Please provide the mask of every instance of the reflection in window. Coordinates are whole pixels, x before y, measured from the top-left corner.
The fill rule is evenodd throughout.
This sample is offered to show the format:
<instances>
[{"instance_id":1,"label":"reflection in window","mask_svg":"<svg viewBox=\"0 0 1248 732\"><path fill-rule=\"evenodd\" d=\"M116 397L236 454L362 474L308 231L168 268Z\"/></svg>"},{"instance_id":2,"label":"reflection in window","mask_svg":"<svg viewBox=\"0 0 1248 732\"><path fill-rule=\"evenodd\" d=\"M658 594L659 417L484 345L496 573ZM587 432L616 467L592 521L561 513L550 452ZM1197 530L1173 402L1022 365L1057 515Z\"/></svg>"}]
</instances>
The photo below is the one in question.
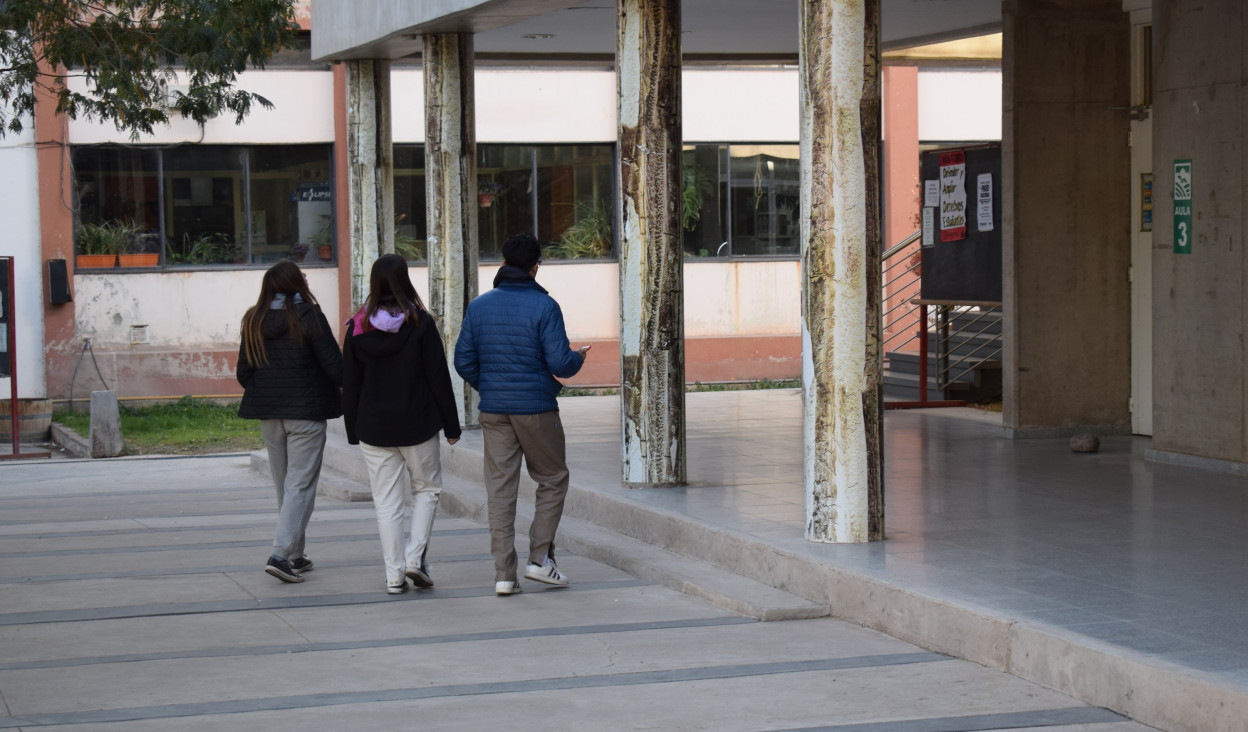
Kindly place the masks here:
<instances>
[{"instance_id":1,"label":"reflection in window","mask_svg":"<svg viewBox=\"0 0 1248 732\"><path fill-rule=\"evenodd\" d=\"M163 255L165 265L265 264L284 258L332 262L334 245L330 145L250 146L193 145L168 148L145 148L120 146L76 147L72 152L79 209L75 244L80 255L111 248L114 254L139 250L155 257L147 262L120 260L121 266L155 266ZM109 261L86 266L114 266Z\"/></svg>"},{"instance_id":2,"label":"reflection in window","mask_svg":"<svg viewBox=\"0 0 1248 732\"><path fill-rule=\"evenodd\" d=\"M688 145L684 151L684 245L687 256L795 256L800 252L799 211L800 181L799 145Z\"/></svg>"},{"instance_id":3,"label":"reflection in window","mask_svg":"<svg viewBox=\"0 0 1248 732\"><path fill-rule=\"evenodd\" d=\"M599 259L614 256L614 157L612 144L551 146L483 145L478 146L478 216L481 260L500 260L502 241L512 233L532 232L543 244L546 259Z\"/></svg>"},{"instance_id":4,"label":"reflection in window","mask_svg":"<svg viewBox=\"0 0 1248 732\"><path fill-rule=\"evenodd\" d=\"M426 187L424 169L424 144L395 144L394 149L394 171L395 251L409 261L427 261Z\"/></svg>"}]
</instances>

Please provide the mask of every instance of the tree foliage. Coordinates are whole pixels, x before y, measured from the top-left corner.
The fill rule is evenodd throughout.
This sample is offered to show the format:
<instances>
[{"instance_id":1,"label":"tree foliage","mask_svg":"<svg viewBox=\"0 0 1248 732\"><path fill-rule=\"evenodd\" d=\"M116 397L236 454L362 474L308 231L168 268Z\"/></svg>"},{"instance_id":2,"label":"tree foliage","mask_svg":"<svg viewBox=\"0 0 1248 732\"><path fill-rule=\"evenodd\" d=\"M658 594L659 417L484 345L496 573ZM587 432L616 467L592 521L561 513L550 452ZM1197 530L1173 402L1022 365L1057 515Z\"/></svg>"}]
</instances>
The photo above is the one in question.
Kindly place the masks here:
<instances>
[{"instance_id":1,"label":"tree foliage","mask_svg":"<svg viewBox=\"0 0 1248 732\"><path fill-rule=\"evenodd\" d=\"M273 105L262 96L235 88L236 76L248 68L261 68L278 51L293 44L298 30L290 0L0 0L0 39L0 137L23 130L23 120L34 113L36 87L46 88L57 97L57 111L70 117L109 121L135 138L178 115L202 123L228 111L239 124L255 103L269 109ZM76 92L67 81L74 76L84 80Z\"/></svg>"}]
</instances>

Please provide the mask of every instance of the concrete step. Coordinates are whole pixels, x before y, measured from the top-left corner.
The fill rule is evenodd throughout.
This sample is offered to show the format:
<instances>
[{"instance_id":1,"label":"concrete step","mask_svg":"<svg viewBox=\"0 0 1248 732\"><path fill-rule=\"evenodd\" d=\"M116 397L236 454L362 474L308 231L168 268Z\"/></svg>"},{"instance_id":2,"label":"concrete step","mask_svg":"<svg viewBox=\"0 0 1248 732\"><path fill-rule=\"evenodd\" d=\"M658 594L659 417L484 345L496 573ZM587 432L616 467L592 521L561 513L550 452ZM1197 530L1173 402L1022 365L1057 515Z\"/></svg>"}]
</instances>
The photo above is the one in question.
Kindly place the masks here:
<instances>
[{"instance_id":1,"label":"concrete step","mask_svg":"<svg viewBox=\"0 0 1248 732\"><path fill-rule=\"evenodd\" d=\"M636 577L694 596L741 615L767 621L824 617L830 613L829 605L812 601L692 557L654 545L576 516L570 508L587 502L585 493L571 488L559 530L559 547L626 572ZM488 523L485 489L481 481L482 459L478 438L476 449L442 445L443 487L439 513ZM329 431L318 494L350 501L371 500L365 465L357 447L348 445L339 420ZM534 484L524 474L517 509L516 535L524 537L532 520ZM261 451L251 454L251 469L268 474L267 452Z\"/></svg>"}]
</instances>

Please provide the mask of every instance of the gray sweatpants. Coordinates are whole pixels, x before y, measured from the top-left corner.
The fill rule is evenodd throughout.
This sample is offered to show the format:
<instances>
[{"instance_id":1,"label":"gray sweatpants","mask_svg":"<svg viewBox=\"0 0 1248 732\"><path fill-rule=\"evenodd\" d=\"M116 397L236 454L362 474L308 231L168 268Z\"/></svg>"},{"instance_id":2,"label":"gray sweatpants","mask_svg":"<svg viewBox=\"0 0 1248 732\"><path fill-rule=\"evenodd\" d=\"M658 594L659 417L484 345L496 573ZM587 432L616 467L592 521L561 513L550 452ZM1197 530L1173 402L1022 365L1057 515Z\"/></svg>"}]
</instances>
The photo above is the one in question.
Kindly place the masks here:
<instances>
[{"instance_id":1,"label":"gray sweatpants","mask_svg":"<svg viewBox=\"0 0 1248 732\"><path fill-rule=\"evenodd\" d=\"M288 419L261 420L261 431L268 454L278 502L278 516L271 555L289 560L304 556L305 531L313 510L326 439L326 422Z\"/></svg>"}]
</instances>

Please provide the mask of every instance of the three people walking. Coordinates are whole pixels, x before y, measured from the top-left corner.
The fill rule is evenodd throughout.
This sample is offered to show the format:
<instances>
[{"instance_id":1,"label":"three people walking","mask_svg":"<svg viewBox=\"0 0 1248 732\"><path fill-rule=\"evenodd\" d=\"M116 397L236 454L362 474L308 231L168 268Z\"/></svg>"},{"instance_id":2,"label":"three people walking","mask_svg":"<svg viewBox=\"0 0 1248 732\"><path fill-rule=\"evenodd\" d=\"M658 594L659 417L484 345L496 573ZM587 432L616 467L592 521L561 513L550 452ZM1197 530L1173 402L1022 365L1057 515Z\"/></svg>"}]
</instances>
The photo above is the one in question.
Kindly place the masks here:
<instances>
[{"instance_id":1,"label":"three people walking","mask_svg":"<svg viewBox=\"0 0 1248 732\"><path fill-rule=\"evenodd\" d=\"M284 582L303 582L302 573L312 569L312 562L304 554L306 528L313 511L326 437L326 421L341 416L339 393L343 371L342 356L331 328L309 289L305 276L294 262L285 259L272 266L263 276L259 297L242 319L240 349L235 377L245 389L238 416L260 420L263 440L267 451L279 509L274 542L264 571Z\"/></svg>"},{"instance_id":2,"label":"three people walking","mask_svg":"<svg viewBox=\"0 0 1248 732\"><path fill-rule=\"evenodd\" d=\"M438 434L443 431L449 444L457 443L461 430L448 365L436 323L426 310L409 278L407 264L398 254L387 254L375 261L370 274L370 292L363 308L348 322L344 347L343 405L348 443L359 444L367 466L382 546L388 593L397 594L407 591L409 578L418 589L434 587L426 555L442 486ZM405 519L410 521L410 529L404 533Z\"/></svg>"},{"instance_id":3,"label":"three people walking","mask_svg":"<svg viewBox=\"0 0 1248 732\"><path fill-rule=\"evenodd\" d=\"M568 580L555 563L554 541L569 483L564 434L556 398L563 385L555 379L574 376L582 367L589 347L571 350L559 304L534 280L541 261L541 246L533 235L517 234L506 239L501 247L505 262L494 279L494 289L473 300L468 306L453 358L458 374L480 394L480 420L484 445L484 462L492 553L495 563L496 595L520 593L514 526L522 455L531 477L538 483L524 577L547 584L566 585Z\"/></svg>"}]
</instances>

